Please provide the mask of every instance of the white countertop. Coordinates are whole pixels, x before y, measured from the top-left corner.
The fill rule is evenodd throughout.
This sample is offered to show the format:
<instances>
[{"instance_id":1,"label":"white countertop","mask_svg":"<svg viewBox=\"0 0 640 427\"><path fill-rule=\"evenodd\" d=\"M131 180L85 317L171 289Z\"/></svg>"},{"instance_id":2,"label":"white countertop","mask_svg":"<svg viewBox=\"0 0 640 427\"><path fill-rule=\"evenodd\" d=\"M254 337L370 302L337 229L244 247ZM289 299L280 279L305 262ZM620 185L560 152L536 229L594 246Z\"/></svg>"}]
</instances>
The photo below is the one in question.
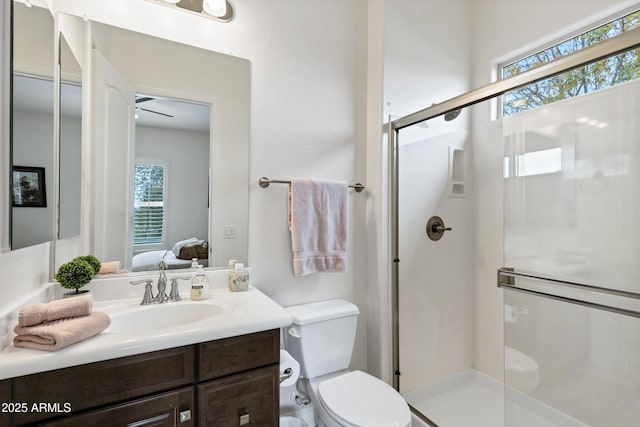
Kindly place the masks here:
<instances>
[{"instance_id":1,"label":"white countertop","mask_svg":"<svg viewBox=\"0 0 640 427\"><path fill-rule=\"evenodd\" d=\"M225 288L217 288L211 289L210 299L202 301L190 301L188 292L181 292L183 301L147 306L140 306L141 296L136 296L118 300L104 300L94 301L93 310L107 312L114 320L121 314L146 309L161 310L163 306L186 304L209 306L217 315L189 323L173 326L166 326L143 331L138 328L128 331L116 328L114 324L98 335L54 352L34 350L9 346L0 353L0 379L4 379L126 356L262 331L287 326L292 320L290 315L280 306L256 288L251 287L245 292L231 292ZM161 323L167 324L165 316Z\"/></svg>"}]
</instances>

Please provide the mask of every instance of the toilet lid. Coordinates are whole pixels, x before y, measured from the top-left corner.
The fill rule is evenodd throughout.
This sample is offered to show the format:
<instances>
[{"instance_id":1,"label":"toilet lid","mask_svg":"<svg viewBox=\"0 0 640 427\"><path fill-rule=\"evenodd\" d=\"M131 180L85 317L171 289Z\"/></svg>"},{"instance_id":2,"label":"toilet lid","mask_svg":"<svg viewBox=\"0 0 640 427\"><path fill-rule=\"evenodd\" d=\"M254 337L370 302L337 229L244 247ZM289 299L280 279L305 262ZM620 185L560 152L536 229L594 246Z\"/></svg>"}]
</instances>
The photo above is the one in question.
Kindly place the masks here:
<instances>
[{"instance_id":1,"label":"toilet lid","mask_svg":"<svg viewBox=\"0 0 640 427\"><path fill-rule=\"evenodd\" d=\"M324 407L340 424L358 427L385 427L394 426L403 427L410 424L410 412L406 403L399 393L382 381L361 371L353 371L322 382L318 386L318 395Z\"/></svg>"}]
</instances>

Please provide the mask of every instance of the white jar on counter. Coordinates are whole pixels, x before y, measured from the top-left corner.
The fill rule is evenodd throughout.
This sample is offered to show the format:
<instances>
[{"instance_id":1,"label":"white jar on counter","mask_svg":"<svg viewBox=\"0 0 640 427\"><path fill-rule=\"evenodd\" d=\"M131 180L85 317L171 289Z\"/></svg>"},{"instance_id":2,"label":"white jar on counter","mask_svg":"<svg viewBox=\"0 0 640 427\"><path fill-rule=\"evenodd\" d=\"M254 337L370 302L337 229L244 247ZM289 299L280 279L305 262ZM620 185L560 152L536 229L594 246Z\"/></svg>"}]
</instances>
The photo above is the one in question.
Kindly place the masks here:
<instances>
[{"instance_id":1,"label":"white jar on counter","mask_svg":"<svg viewBox=\"0 0 640 427\"><path fill-rule=\"evenodd\" d=\"M229 273L229 290L233 292L247 291L249 284L249 270L245 269L243 263L236 263L233 269Z\"/></svg>"}]
</instances>

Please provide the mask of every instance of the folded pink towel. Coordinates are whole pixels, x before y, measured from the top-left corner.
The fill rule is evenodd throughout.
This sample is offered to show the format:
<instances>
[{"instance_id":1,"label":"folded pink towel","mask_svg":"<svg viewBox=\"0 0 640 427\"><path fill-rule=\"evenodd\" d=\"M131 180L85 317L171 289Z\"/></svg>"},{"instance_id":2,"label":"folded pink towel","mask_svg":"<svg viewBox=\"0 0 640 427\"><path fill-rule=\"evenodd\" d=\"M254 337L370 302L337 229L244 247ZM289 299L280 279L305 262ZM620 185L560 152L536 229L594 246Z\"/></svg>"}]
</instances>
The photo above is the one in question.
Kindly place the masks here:
<instances>
[{"instance_id":1,"label":"folded pink towel","mask_svg":"<svg viewBox=\"0 0 640 427\"><path fill-rule=\"evenodd\" d=\"M19 313L18 322L18 326L30 326L59 319L89 315L92 311L92 304L93 300L91 294L86 294L80 296L51 301L45 304L35 304L22 308Z\"/></svg>"},{"instance_id":2,"label":"folded pink towel","mask_svg":"<svg viewBox=\"0 0 640 427\"><path fill-rule=\"evenodd\" d=\"M53 351L57 350L99 334L107 328L111 322L107 314L103 312L97 311L89 315L64 319L60 319L34 326L25 327L18 325L14 328L14 332L17 334L14 338L14 346L40 350Z\"/></svg>"},{"instance_id":3,"label":"folded pink towel","mask_svg":"<svg viewBox=\"0 0 640 427\"><path fill-rule=\"evenodd\" d=\"M293 179L289 188L289 214L292 243L294 275L300 276L318 272L346 272L347 256L348 226L348 186L346 182Z\"/></svg>"},{"instance_id":4,"label":"folded pink towel","mask_svg":"<svg viewBox=\"0 0 640 427\"><path fill-rule=\"evenodd\" d=\"M99 273L99 274L103 274L120 273L121 271L121 265L120 261L111 261L109 262L105 262L101 263L101 267Z\"/></svg>"}]
</instances>

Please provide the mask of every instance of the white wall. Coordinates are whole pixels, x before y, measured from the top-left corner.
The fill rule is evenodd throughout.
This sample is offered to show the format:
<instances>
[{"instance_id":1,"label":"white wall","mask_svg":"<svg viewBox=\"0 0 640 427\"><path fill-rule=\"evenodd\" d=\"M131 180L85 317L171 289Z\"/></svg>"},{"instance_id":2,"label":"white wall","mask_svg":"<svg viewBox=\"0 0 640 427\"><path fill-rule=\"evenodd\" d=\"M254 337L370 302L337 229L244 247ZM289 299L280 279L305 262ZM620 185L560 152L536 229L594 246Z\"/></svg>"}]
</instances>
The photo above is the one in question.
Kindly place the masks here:
<instances>
[{"instance_id":1,"label":"white wall","mask_svg":"<svg viewBox=\"0 0 640 427\"><path fill-rule=\"evenodd\" d=\"M167 166L166 182L168 206L166 213L167 217L166 230L167 235L165 243L161 249L171 250L175 243L184 239L194 237L207 240L208 230L208 204L209 136L208 132L199 132L183 130L150 127L136 125L136 163L143 161L159 161Z\"/></svg>"}]
</instances>

